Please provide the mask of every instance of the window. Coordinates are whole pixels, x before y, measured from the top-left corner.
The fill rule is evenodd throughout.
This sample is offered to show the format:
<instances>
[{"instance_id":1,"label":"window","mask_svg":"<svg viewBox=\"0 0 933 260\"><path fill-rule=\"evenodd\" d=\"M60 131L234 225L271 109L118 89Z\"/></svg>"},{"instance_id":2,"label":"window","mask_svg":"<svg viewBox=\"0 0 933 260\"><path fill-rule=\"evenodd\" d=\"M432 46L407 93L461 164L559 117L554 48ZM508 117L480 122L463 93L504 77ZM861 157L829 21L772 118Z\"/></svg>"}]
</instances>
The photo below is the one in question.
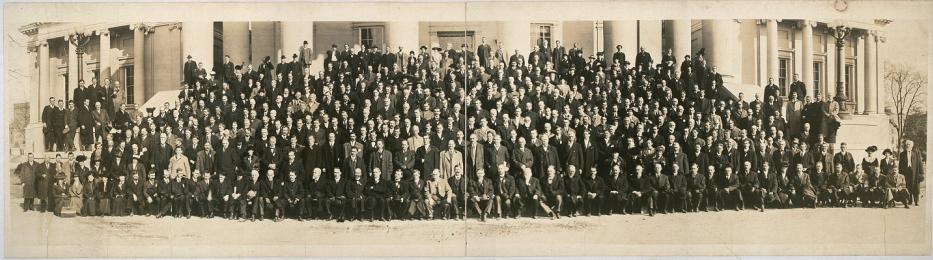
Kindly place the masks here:
<instances>
[{"instance_id":1,"label":"window","mask_svg":"<svg viewBox=\"0 0 933 260\"><path fill-rule=\"evenodd\" d=\"M822 84L821 86L822 81L823 69L823 63L821 62L814 62L813 65L813 89L819 90L822 89Z\"/></svg>"},{"instance_id":2,"label":"window","mask_svg":"<svg viewBox=\"0 0 933 260\"><path fill-rule=\"evenodd\" d=\"M539 48L543 47L545 41L549 45L547 46L552 46L552 25L548 24L534 24L532 30L532 35L531 39L533 40L532 44L538 46Z\"/></svg>"},{"instance_id":3,"label":"window","mask_svg":"<svg viewBox=\"0 0 933 260\"><path fill-rule=\"evenodd\" d=\"M383 42L383 27L359 27L359 44L363 47L368 48L377 47L382 48Z\"/></svg>"},{"instance_id":4,"label":"window","mask_svg":"<svg viewBox=\"0 0 933 260\"><path fill-rule=\"evenodd\" d=\"M779 81L778 83L780 88L785 91L781 91L786 95L788 88L788 75L790 68L790 59L786 58L780 58L779 61L779 76L778 74Z\"/></svg>"},{"instance_id":5,"label":"window","mask_svg":"<svg viewBox=\"0 0 933 260\"><path fill-rule=\"evenodd\" d=\"M360 44L366 48L368 48L374 45L374 37L373 28L361 28L360 31Z\"/></svg>"},{"instance_id":6,"label":"window","mask_svg":"<svg viewBox=\"0 0 933 260\"><path fill-rule=\"evenodd\" d=\"M855 93L854 88L855 84L854 65L850 64L846 64L844 69L845 85L845 92L846 96L849 101L854 100L853 94Z\"/></svg>"},{"instance_id":7,"label":"window","mask_svg":"<svg viewBox=\"0 0 933 260\"><path fill-rule=\"evenodd\" d=\"M135 94L134 89L135 82L134 73L134 66L123 66L124 75L125 89L126 96L125 100L126 104L130 105L135 104L134 98Z\"/></svg>"}]
</instances>

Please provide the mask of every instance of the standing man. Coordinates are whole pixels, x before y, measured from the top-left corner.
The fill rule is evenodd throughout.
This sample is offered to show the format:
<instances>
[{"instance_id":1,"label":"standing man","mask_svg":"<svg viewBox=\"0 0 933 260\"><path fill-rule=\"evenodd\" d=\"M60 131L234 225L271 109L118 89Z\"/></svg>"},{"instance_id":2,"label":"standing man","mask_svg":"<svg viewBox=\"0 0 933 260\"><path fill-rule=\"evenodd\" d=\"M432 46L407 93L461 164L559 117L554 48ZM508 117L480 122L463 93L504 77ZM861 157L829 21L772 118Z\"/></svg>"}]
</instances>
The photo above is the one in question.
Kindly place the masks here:
<instances>
[{"instance_id":1,"label":"standing man","mask_svg":"<svg viewBox=\"0 0 933 260\"><path fill-rule=\"evenodd\" d=\"M477 54L481 66L488 69L490 67L491 47L487 44L486 40L486 36L481 38L481 43L477 48L476 54Z\"/></svg>"},{"instance_id":2,"label":"standing man","mask_svg":"<svg viewBox=\"0 0 933 260\"><path fill-rule=\"evenodd\" d=\"M798 79L799 75L795 73L794 75L793 73L793 82L790 87L790 92L796 93L798 98L804 97L808 96L807 93L806 85Z\"/></svg>"},{"instance_id":3,"label":"standing man","mask_svg":"<svg viewBox=\"0 0 933 260\"><path fill-rule=\"evenodd\" d=\"M302 45L299 49L299 64L301 65L300 70L302 71L307 68L309 68L313 60L312 51L311 47L309 45L309 41L305 40Z\"/></svg>"},{"instance_id":4,"label":"standing man","mask_svg":"<svg viewBox=\"0 0 933 260\"><path fill-rule=\"evenodd\" d=\"M24 201L23 202L23 211L25 212L33 209L34 200L36 197L36 176L40 167L35 161L33 153L27 153L27 161L17 166L15 173L20 178L23 194Z\"/></svg>"},{"instance_id":5,"label":"standing man","mask_svg":"<svg viewBox=\"0 0 933 260\"><path fill-rule=\"evenodd\" d=\"M193 60L191 55L189 54L186 58L183 69L184 73L184 80L188 88L193 88L198 78L198 68L197 63Z\"/></svg>"},{"instance_id":6,"label":"standing man","mask_svg":"<svg viewBox=\"0 0 933 260\"><path fill-rule=\"evenodd\" d=\"M909 192L913 197L913 202L915 206L918 206L921 195L919 192L920 183L924 181L925 177L923 157L921 153L913 148L914 142L911 140L905 140L903 145L904 149L900 154L899 159L899 172L905 176L907 188Z\"/></svg>"},{"instance_id":7,"label":"standing man","mask_svg":"<svg viewBox=\"0 0 933 260\"><path fill-rule=\"evenodd\" d=\"M454 169L458 167L462 170L464 165L463 164L463 156L461 152L456 149L456 142L453 140L448 140L448 150L440 152L441 161L440 165L441 173L441 177L447 179L454 175Z\"/></svg>"},{"instance_id":8,"label":"standing man","mask_svg":"<svg viewBox=\"0 0 933 260\"><path fill-rule=\"evenodd\" d=\"M54 131L54 114L56 109L55 104L55 98L50 96L48 105L44 107L43 112L42 110L41 120L43 124L43 130L45 147L45 151L52 151L57 141L55 137L58 136L53 133Z\"/></svg>"}]
</instances>

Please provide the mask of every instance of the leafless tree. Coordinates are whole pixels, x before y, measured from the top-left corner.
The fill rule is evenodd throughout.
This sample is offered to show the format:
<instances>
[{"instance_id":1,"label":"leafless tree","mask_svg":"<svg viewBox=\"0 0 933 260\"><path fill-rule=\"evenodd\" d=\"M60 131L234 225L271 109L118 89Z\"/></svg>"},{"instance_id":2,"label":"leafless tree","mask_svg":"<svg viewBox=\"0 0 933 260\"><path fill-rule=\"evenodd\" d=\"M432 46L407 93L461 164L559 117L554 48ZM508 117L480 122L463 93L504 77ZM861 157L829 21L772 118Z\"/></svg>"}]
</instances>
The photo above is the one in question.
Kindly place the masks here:
<instances>
[{"instance_id":1,"label":"leafless tree","mask_svg":"<svg viewBox=\"0 0 933 260\"><path fill-rule=\"evenodd\" d=\"M899 64L885 63L885 87L893 106L895 114L892 123L896 129L898 134L897 139L899 145L901 143L905 133L905 122L909 115L920 112L926 99L927 78L912 66L904 64Z\"/></svg>"}]
</instances>

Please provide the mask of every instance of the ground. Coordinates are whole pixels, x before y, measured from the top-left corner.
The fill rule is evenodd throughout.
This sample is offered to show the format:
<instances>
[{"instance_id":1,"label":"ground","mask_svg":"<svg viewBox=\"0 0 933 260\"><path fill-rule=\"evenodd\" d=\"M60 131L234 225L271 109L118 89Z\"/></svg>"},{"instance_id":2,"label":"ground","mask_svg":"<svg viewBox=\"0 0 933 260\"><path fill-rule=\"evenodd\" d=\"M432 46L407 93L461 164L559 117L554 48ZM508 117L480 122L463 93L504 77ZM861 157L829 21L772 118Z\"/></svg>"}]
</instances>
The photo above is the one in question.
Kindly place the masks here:
<instances>
[{"instance_id":1,"label":"ground","mask_svg":"<svg viewBox=\"0 0 933 260\"><path fill-rule=\"evenodd\" d=\"M48 213L22 212L18 178L14 176L7 194L16 199L8 199L5 209L5 256L10 257L165 257L300 256L502 256L507 255L530 256L671 255L931 255L929 200L923 200L921 207L884 209L867 208L774 209L763 213L751 210L659 215L652 217L641 215L619 215L592 217L563 218L558 220L540 219L475 220L362 222L286 221L239 222L220 219L184 219L141 217L96 217L58 218Z\"/></svg>"},{"instance_id":2,"label":"ground","mask_svg":"<svg viewBox=\"0 0 933 260\"><path fill-rule=\"evenodd\" d=\"M762 213L754 211L657 215L653 217L637 215L565 218L558 220L541 219L495 220L480 222L474 220L361 222L287 221L238 222L220 219L185 219L134 217L59 218L47 213L24 212L12 201L6 215L6 257L96 257L267 256L423 256L436 255L459 256L523 255L546 256L573 255L759 255L763 254L878 255L930 254L930 233L927 209L921 207L884 209L838 208L771 210Z\"/></svg>"}]
</instances>

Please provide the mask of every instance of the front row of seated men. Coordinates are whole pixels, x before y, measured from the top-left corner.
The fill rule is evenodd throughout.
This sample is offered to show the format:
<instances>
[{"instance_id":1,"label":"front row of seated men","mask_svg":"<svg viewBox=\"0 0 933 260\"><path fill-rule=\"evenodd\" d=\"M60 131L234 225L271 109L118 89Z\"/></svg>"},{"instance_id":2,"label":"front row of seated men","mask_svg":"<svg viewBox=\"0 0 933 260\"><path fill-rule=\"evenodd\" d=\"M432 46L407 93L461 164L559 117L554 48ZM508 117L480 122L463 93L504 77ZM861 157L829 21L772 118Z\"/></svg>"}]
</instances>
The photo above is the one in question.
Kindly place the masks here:
<instances>
[{"instance_id":1,"label":"front row of seated men","mask_svg":"<svg viewBox=\"0 0 933 260\"><path fill-rule=\"evenodd\" d=\"M299 219L335 219L341 223L346 220L464 218L472 214L484 221L491 215L497 218L528 216L535 218L542 212L551 217L642 212L652 216L656 213L719 211L726 207L742 211L747 205L762 212L768 207L776 208L830 206L847 207L860 201L864 204L879 204L886 208L900 201L907 207L913 198L906 188L904 176L894 171L888 175L873 176L873 182L865 181L864 173L847 173L836 163L834 173L826 173L820 163L808 171L798 163L791 174L785 164L774 174L767 163L763 163L761 169L754 171L747 161L737 172L727 165L720 174L714 166L709 166L703 174L697 164L691 164L687 174L681 174L676 163L670 174L664 173L660 164L655 164L650 174L645 174L642 165L635 165L633 174L626 176L619 165L614 165L608 178L599 177L595 167L580 177L573 165L569 165L563 177L559 177L555 167L548 167L546 179L533 178L531 168L523 168L518 178L512 177L506 164L500 165L496 174L489 177L482 168L475 172L476 178L468 181L459 166L454 169L454 175L444 180L437 169L424 181L417 170L412 171L410 178L404 178L402 170L395 171L393 176L383 176L379 168L374 168L368 178L364 177L361 169L356 169L348 180L343 179L339 168L333 169L332 180L322 180L322 169L314 169L309 180L302 180L292 171L281 179L276 177L274 167L261 178L259 170L253 169L248 177L232 181L223 174L202 176L196 170L189 179L179 171L175 174L166 173L161 181L152 172L145 182L136 175L128 182L120 175L116 184L107 186L106 177L96 180L89 174L86 181L77 177L71 185L90 182L77 192L67 192L64 181L60 180L60 202L72 194L72 207L82 216L109 215L146 215L184 217L195 215L208 218L219 216L224 218L255 221L270 217L276 221L289 217Z\"/></svg>"}]
</instances>

